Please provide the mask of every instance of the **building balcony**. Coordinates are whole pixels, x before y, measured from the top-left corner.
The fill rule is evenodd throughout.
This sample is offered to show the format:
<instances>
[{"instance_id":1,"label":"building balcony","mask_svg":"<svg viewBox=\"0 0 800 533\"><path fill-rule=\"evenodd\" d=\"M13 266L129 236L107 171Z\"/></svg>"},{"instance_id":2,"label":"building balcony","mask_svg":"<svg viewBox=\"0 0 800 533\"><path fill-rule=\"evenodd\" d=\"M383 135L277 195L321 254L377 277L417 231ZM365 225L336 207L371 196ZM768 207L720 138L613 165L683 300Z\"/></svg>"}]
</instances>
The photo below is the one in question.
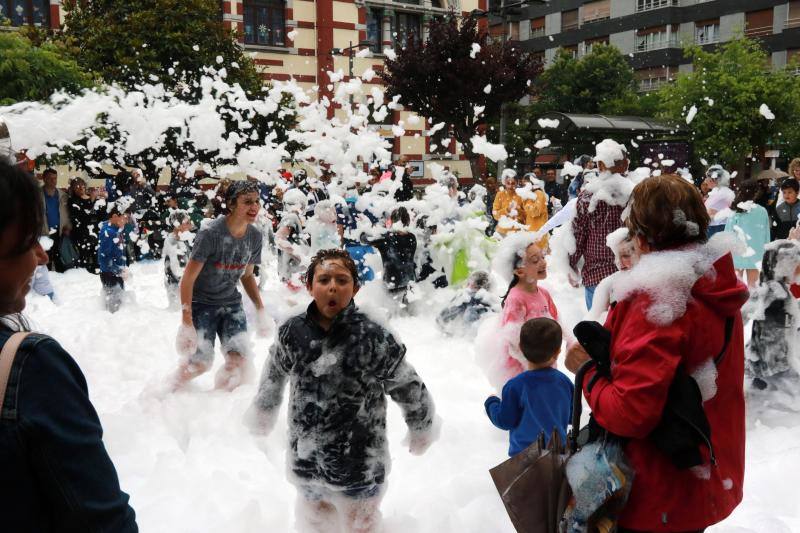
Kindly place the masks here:
<instances>
[{"instance_id":1,"label":"building balcony","mask_svg":"<svg viewBox=\"0 0 800 533\"><path fill-rule=\"evenodd\" d=\"M755 27L747 28L744 33L745 37L754 38L764 37L773 34L773 27L771 26Z\"/></svg>"},{"instance_id":2,"label":"building balcony","mask_svg":"<svg viewBox=\"0 0 800 533\"><path fill-rule=\"evenodd\" d=\"M634 53L642 53L657 50L672 48L681 48L680 43L676 37L671 37L673 38L665 39L660 41L648 43L644 42L637 44Z\"/></svg>"},{"instance_id":3,"label":"building balcony","mask_svg":"<svg viewBox=\"0 0 800 533\"><path fill-rule=\"evenodd\" d=\"M659 89L665 85L669 83L669 79L665 78L649 78L645 79L639 80L638 89L639 92L651 92Z\"/></svg>"},{"instance_id":4,"label":"building balcony","mask_svg":"<svg viewBox=\"0 0 800 533\"><path fill-rule=\"evenodd\" d=\"M695 43L699 45L706 45L717 44L720 42L720 38L718 34L712 35L695 35Z\"/></svg>"},{"instance_id":5,"label":"building balcony","mask_svg":"<svg viewBox=\"0 0 800 533\"><path fill-rule=\"evenodd\" d=\"M611 13L609 8L608 10L604 10L598 11L587 16L582 19L581 26L592 24L611 19Z\"/></svg>"},{"instance_id":6,"label":"building balcony","mask_svg":"<svg viewBox=\"0 0 800 533\"><path fill-rule=\"evenodd\" d=\"M790 18L785 21L784 28L788 29L791 28L795 28L800 27L800 17L795 17L797 18Z\"/></svg>"},{"instance_id":7,"label":"building balcony","mask_svg":"<svg viewBox=\"0 0 800 533\"><path fill-rule=\"evenodd\" d=\"M638 0L636 7L636 12L638 13L669 7L677 7L681 4L680 0Z\"/></svg>"}]
</instances>

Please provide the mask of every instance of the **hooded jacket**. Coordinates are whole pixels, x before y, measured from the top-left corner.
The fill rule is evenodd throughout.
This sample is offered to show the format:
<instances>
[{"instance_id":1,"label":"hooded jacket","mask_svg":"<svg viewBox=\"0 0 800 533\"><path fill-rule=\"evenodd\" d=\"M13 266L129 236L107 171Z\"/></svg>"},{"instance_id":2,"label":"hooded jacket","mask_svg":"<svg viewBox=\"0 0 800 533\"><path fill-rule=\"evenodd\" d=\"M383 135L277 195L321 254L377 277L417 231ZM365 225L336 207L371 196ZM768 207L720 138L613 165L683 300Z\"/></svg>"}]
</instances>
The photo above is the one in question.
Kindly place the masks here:
<instances>
[{"instance_id":1,"label":"hooded jacket","mask_svg":"<svg viewBox=\"0 0 800 533\"><path fill-rule=\"evenodd\" d=\"M741 308L748 296L747 288L735 276L732 257L729 253L714 261L712 266L696 263L690 266L697 275L689 293L684 295L663 293L651 289L631 290L612 307L604 326L611 331L611 381L601 377L588 392L594 371L586 376L584 392L596 421L609 431L626 439L625 452L636 473L631 494L618 523L625 528L648 531L682 531L702 529L720 521L729 515L742 499L745 441L744 380L744 350ZM661 419L669 388L679 368L697 378L704 400L703 406L711 427L711 440L717 463L711 465L709 450L702 447L703 465L686 470L678 470L648 437ZM712 360L723 348L725 320L734 317L733 332L726 352L715 371ZM657 283L663 288L684 275L665 271ZM665 310L677 301L685 306L685 312L665 316ZM642 266L641 262L630 273Z\"/></svg>"},{"instance_id":2,"label":"hooded jacket","mask_svg":"<svg viewBox=\"0 0 800 533\"><path fill-rule=\"evenodd\" d=\"M492 208L492 217L499 223L504 216L516 222L521 223L525 223L525 216L522 198L513 190L510 191L502 187L497 193L494 200ZM503 235L510 232L516 231L516 229L509 228L499 224L496 230Z\"/></svg>"},{"instance_id":3,"label":"hooded jacket","mask_svg":"<svg viewBox=\"0 0 800 533\"><path fill-rule=\"evenodd\" d=\"M320 484L340 490L358 489L383 484L390 462L386 437L386 394L400 406L410 432L423 434L431 431L434 414L433 402L424 383L405 358L405 348L384 328L361 313L352 302L334 318L329 330L325 331L314 318L318 312L313 301L306 312L290 319L281 326L265 366L254 405L262 412L275 413L280 405L287 376L291 381L289 408L289 466L295 482Z\"/></svg>"}]
</instances>

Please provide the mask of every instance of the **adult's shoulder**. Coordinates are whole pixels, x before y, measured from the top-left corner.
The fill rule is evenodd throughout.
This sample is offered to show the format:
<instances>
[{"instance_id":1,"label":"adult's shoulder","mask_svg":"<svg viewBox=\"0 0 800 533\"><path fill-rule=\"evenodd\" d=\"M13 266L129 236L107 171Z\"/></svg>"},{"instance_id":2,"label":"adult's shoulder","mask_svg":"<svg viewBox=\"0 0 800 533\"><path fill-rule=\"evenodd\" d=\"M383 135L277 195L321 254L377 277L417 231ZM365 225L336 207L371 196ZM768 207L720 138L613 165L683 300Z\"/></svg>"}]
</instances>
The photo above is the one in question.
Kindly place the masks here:
<instances>
[{"instance_id":1,"label":"adult's shoulder","mask_svg":"<svg viewBox=\"0 0 800 533\"><path fill-rule=\"evenodd\" d=\"M39 383L45 387L49 387L59 380L71 381L85 389L86 385L85 378L77 363L69 353L54 338L42 334L34 333L27 336L19 348L17 354L18 364L21 364L21 380L29 388L31 383Z\"/></svg>"}]
</instances>

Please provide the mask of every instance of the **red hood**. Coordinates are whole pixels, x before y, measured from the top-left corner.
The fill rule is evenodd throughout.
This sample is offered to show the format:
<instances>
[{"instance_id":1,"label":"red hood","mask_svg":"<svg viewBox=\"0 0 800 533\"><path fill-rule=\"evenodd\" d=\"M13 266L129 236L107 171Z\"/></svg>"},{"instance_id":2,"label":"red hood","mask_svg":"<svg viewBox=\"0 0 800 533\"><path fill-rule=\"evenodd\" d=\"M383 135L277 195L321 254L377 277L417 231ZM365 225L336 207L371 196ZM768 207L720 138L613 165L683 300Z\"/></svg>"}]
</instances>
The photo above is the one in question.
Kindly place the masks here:
<instances>
[{"instance_id":1,"label":"red hood","mask_svg":"<svg viewBox=\"0 0 800 533\"><path fill-rule=\"evenodd\" d=\"M699 278L692 288L691 294L696 299L703 302L711 309L715 310L722 316L732 316L742 307L749 297L748 287L736 276L733 264L733 259L731 253L727 253L714 262L713 269L709 274Z\"/></svg>"}]
</instances>

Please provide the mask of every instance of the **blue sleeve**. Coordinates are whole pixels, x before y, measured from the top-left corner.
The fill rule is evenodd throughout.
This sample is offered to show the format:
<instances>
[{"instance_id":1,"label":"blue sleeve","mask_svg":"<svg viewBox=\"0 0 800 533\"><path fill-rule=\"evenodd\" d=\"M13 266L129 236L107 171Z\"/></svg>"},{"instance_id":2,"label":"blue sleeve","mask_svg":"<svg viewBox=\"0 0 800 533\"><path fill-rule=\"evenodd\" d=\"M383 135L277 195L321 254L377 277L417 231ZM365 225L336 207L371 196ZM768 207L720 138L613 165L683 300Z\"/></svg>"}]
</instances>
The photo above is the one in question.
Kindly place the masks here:
<instances>
[{"instance_id":1,"label":"blue sleeve","mask_svg":"<svg viewBox=\"0 0 800 533\"><path fill-rule=\"evenodd\" d=\"M131 533L138 531L134 512L128 503L129 497L121 490L117 473L102 440L102 428L96 412L90 400L85 379L79 367L67 352L54 340L48 339L37 344L27 359L20 379L19 398L20 425L24 428L34 453L30 454L31 474L42 491L42 497L48 502L45 506L52 514L52 519L60 531L109 532Z\"/></svg>"},{"instance_id":2,"label":"blue sleeve","mask_svg":"<svg viewBox=\"0 0 800 533\"><path fill-rule=\"evenodd\" d=\"M98 261L101 267L105 266L113 274L118 275L126 265L124 256L121 249L118 244L114 242L115 237L107 228L101 232L98 247ZM120 231L116 237L119 238L124 238Z\"/></svg>"},{"instance_id":3,"label":"blue sleeve","mask_svg":"<svg viewBox=\"0 0 800 533\"><path fill-rule=\"evenodd\" d=\"M504 430L508 430L515 429L520 422L522 411L519 399L519 395L513 383L509 382L504 387L502 391L502 400L494 396L487 399L485 403L485 408L488 416L492 423L497 427Z\"/></svg>"}]
</instances>

